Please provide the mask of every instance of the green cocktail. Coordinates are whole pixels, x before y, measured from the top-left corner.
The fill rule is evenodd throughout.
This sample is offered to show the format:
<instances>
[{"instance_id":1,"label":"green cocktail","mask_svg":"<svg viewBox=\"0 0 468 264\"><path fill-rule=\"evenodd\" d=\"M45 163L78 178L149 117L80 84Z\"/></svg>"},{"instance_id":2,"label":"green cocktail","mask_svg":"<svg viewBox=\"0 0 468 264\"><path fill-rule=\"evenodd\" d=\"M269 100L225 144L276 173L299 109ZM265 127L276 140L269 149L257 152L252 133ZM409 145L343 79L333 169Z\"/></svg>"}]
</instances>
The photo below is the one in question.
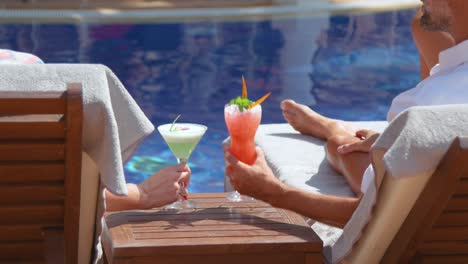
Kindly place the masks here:
<instances>
[{"instance_id":1,"label":"green cocktail","mask_svg":"<svg viewBox=\"0 0 468 264\"><path fill-rule=\"evenodd\" d=\"M184 160L188 160L189 157L197 143L196 141L191 141L193 142L174 142L170 143L168 142L169 147L176 157L179 157L179 159Z\"/></svg>"},{"instance_id":2,"label":"green cocktail","mask_svg":"<svg viewBox=\"0 0 468 264\"><path fill-rule=\"evenodd\" d=\"M197 124L185 123L178 123L176 124L167 124L159 126L158 130L176 158L177 158L178 163L187 163L190 156L197 145L206 131L208 127L201 125ZM174 209L191 208L195 208L196 206L195 202L191 201L183 201L179 200L168 207Z\"/></svg>"}]
</instances>

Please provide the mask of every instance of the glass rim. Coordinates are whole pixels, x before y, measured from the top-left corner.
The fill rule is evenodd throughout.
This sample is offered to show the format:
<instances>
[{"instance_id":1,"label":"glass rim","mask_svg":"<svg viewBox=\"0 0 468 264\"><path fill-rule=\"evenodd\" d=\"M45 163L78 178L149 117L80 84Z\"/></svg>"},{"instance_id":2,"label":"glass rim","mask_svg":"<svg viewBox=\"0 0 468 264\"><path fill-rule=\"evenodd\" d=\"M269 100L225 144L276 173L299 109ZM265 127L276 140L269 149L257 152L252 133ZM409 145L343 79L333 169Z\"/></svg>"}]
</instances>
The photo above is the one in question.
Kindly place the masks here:
<instances>
[{"instance_id":1,"label":"glass rim","mask_svg":"<svg viewBox=\"0 0 468 264\"><path fill-rule=\"evenodd\" d=\"M204 125L195 123L175 123L174 126L179 125L191 125L199 127L203 129L203 133L207 131L208 127ZM157 129L161 134L161 128L165 126L170 126L173 124L171 123L164 123L166 124L162 124L158 126L157 125ZM185 132L185 134L192 134L190 133L196 134L201 132L193 132L189 131L191 132ZM166 131L162 131L165 132L172 132L168 130Z\"/></svg>"},{"instance_id":2,"label":"glass rim","mask_svg":"<svg viewBox=\"0 0 468 264\"><path fill-rule=\"evenodd\" d=\"M247 112L254 112L255 109L260 109L260 110L262 109L261 104L259 104L257 105L251 109L243 109L245 110L240 113ZM225 109L231 106L236 106L236 111L234 112L240 112L240 110L238 106L239 105L227 103L226 105L225 103L224 110L227 110Z\"/></svg>"}]
</instances>

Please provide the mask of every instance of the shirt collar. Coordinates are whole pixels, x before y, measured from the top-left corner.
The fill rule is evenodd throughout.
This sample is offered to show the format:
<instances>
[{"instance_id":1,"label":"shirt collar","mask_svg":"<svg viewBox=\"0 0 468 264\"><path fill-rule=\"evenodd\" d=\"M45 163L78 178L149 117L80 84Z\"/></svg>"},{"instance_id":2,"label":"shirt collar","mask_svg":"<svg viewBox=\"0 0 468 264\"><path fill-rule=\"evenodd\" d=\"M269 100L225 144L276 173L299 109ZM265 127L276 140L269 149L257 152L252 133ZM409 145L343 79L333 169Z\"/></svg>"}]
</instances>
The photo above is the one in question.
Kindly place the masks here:
<instances>
[{"instance_id":1,"label":"shirt collar","mask_svg":"<svg viewBox=\"0 0 468 264\"><path fill-rule=\"evenodd\" d=\"M439 71L442 71L449 70L467 62L468 62L468 40L466 40L448 49L441 52L440 51L439 58Z\"/></svg>"}]
</instances>

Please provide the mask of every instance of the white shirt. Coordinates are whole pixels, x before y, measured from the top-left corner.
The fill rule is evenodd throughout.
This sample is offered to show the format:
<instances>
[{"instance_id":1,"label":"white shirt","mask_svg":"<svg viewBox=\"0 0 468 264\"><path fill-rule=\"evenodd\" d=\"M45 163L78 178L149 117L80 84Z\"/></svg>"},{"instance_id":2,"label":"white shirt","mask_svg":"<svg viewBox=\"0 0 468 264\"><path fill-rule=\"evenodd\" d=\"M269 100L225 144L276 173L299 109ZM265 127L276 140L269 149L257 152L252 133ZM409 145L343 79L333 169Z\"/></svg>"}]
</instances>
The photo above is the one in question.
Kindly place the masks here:
<instances>
[{"instance_id":1,"label":"white shirt","mask_svg":"<svg viewBox=\"0 0 468 264\"><path fill-rule=\"evenodd\" d=\"M442 105L451 104L468 104L468 39L453 47L439 53L439 63L432 68L429 77L419 83L416 87L402 93L395 97L387 115L387 120L391 121L394 117L408 108L414 106Z\"/></svg>"},{"instance_id":2,"label":"white shirt","mask_svg":"<svg viewBox=\"0 0 468 264\"><path fill-rule=\"evenodd\" d=\"M387 115L387 120L390 122L397 115L410 107L415 106L441 105L452 104L468 104L468 39L453 47L439 53L439 63L431 69L429 77L422 81L415 87L400 94L393 99L390 109ZM364 173L361 186L361 190L364 194L375 175L371 164Z\"/></svg>"}]
</instances>

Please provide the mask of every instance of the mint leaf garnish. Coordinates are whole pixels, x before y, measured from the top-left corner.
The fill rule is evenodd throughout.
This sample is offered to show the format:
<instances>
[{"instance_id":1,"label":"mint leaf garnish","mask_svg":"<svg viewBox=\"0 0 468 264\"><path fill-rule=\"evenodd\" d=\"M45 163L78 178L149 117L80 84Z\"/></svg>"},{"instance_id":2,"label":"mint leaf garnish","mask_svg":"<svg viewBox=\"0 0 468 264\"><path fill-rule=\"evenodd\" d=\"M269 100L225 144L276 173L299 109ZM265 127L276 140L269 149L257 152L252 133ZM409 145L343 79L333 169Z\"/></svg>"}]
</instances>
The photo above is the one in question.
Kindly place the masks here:
<instances>
[{"instance_id":1,"label":"mint leaf garnish","mask_svg":"<svg viewBox=\"0 0 468 264\"><path fill-rule=\"evenodd\" d=\"M239 96L239 97L236 98L231 100L230 103L230 105L237 105L239 109L240 112L243 112L244 109L248 109L249 105L252 103L249 99L245 98L243 98Z\"/></svg>"}]
</instances>

